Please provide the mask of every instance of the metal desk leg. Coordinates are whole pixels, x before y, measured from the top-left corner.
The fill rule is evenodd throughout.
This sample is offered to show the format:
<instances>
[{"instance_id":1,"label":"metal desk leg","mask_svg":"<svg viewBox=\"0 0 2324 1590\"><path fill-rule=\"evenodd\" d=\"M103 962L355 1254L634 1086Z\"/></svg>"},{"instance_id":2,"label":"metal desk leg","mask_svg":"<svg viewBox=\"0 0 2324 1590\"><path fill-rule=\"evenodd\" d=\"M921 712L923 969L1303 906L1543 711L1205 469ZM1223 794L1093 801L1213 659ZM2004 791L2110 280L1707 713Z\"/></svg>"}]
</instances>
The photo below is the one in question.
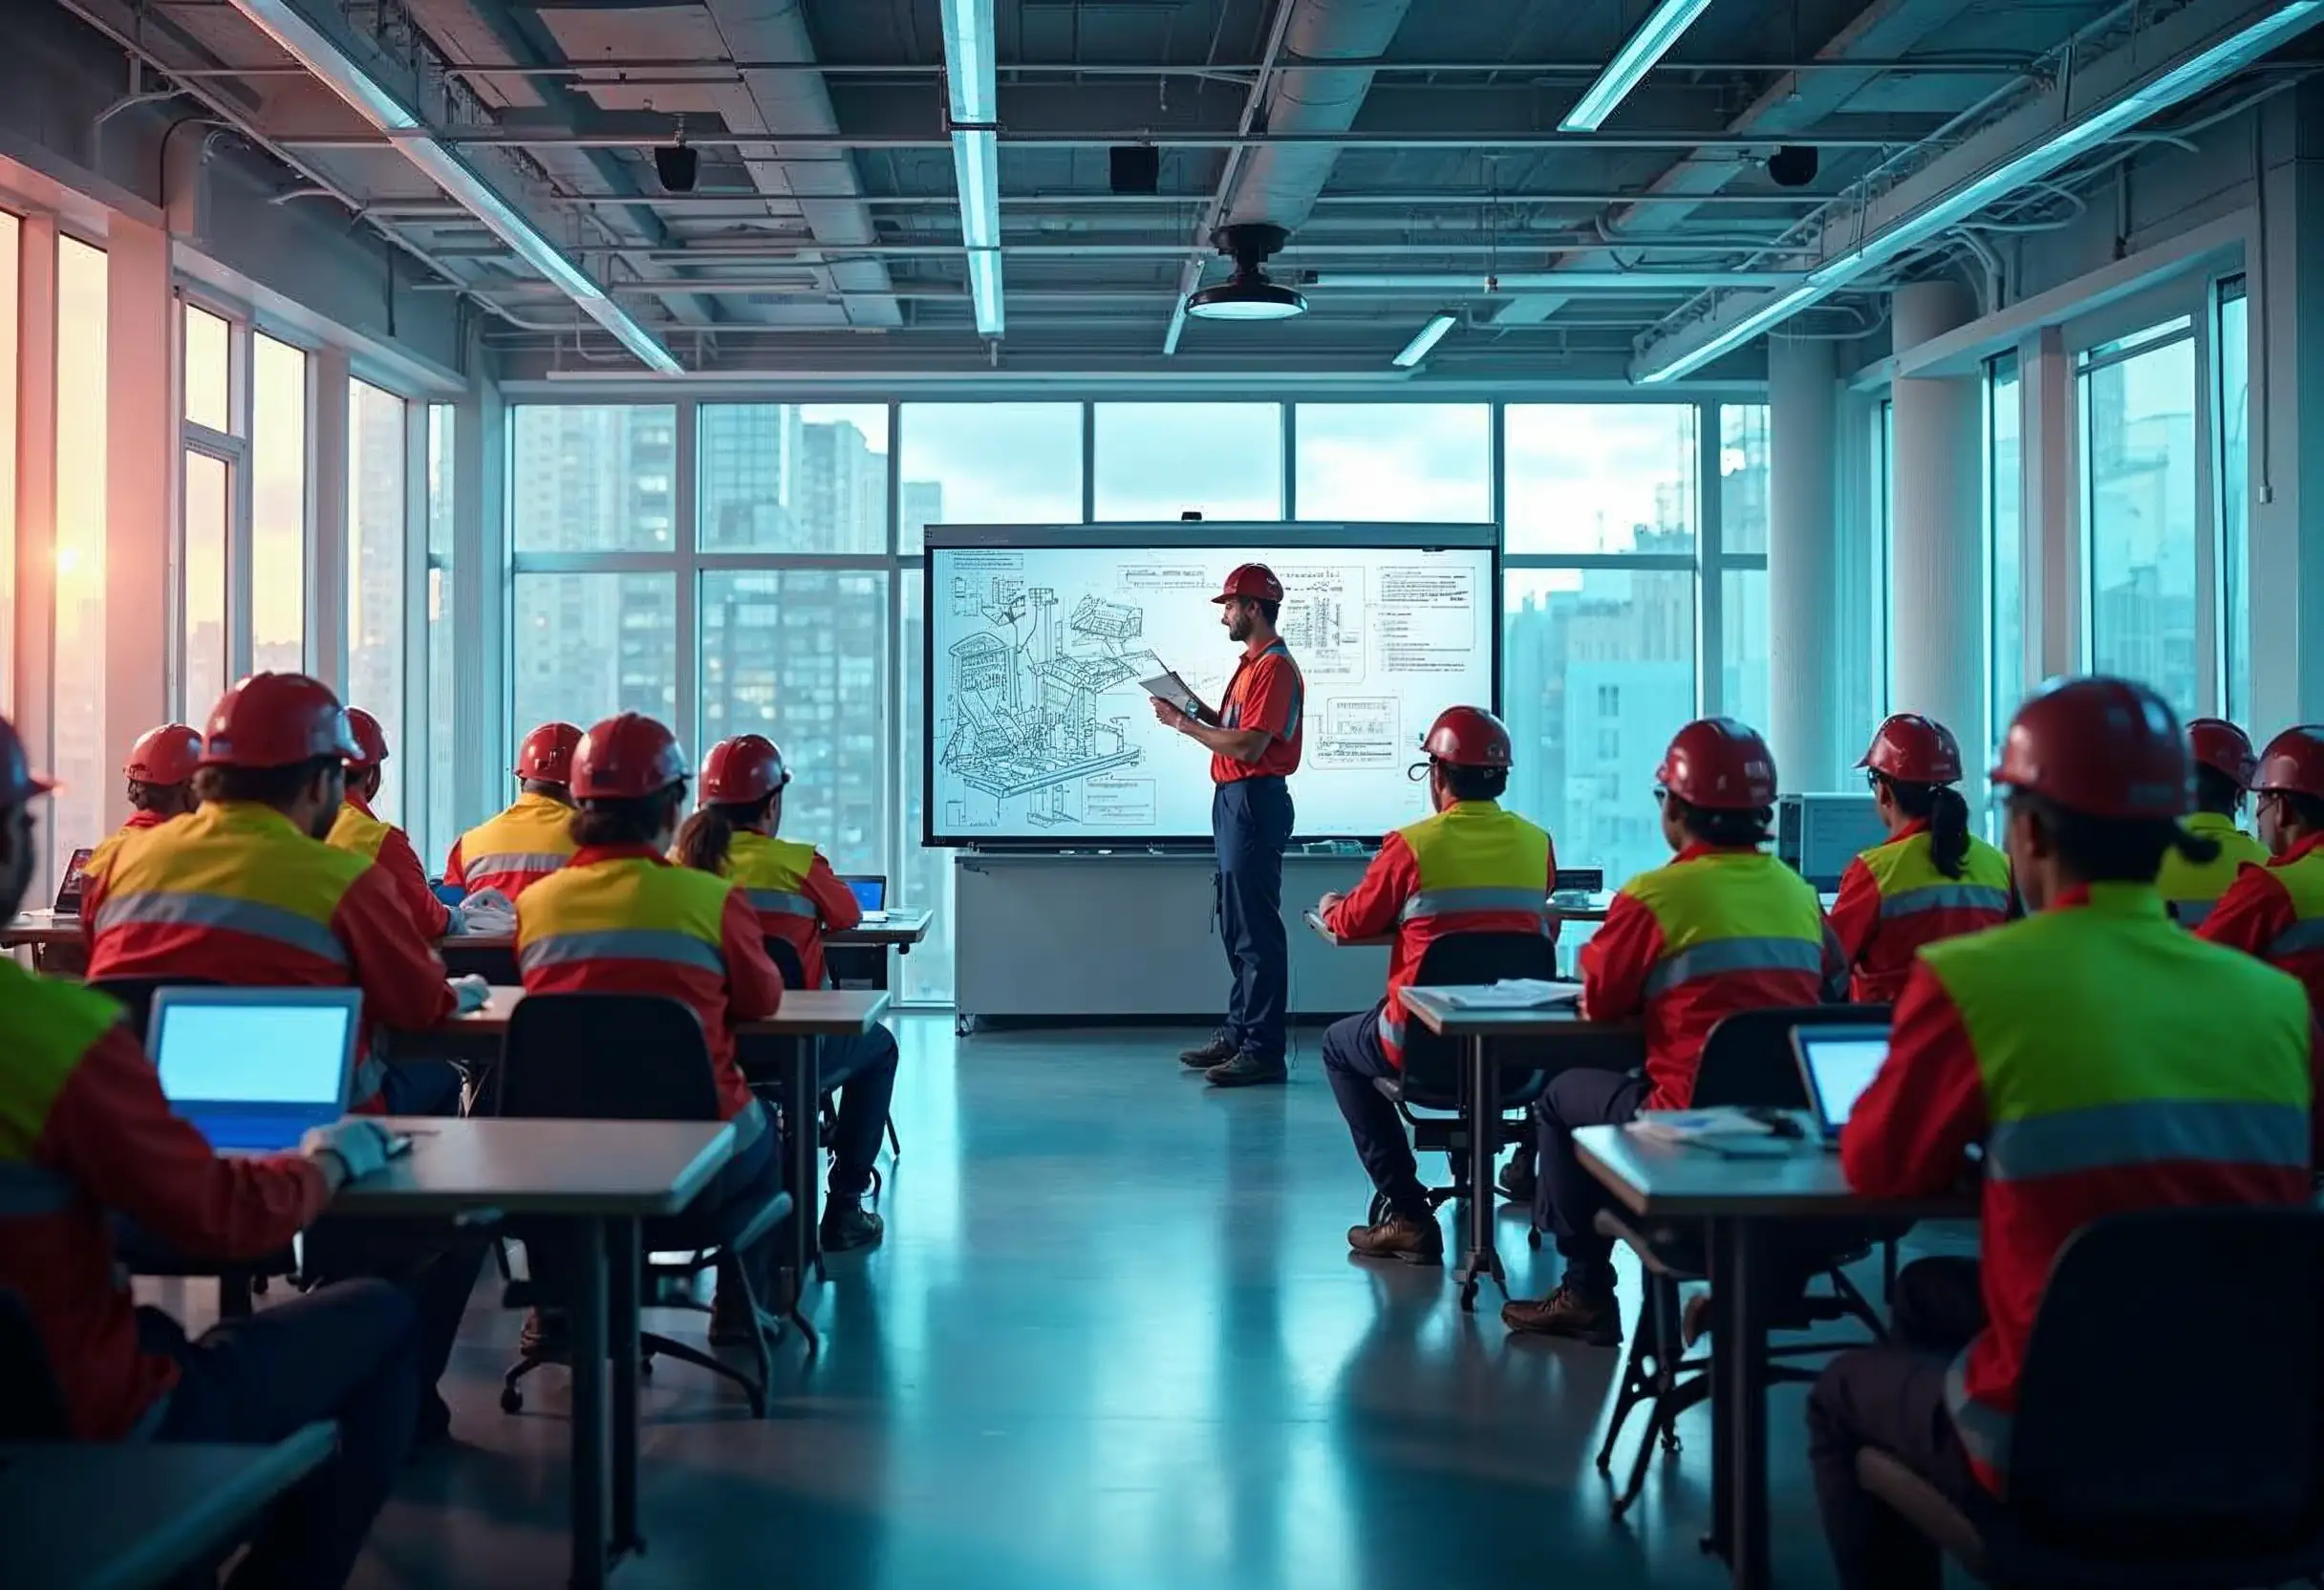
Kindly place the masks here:
<instances>
[{"instance_id":1,"label":"metal desk leg","mask_svg":"<svg viewBox=\"0 0 2324 1590\"><path fill-rule=\"evenodd\" d=\"M608 1276L606 1222L586 1216L576 1221L577 1277L571 1310L571 1446L570 1506L571 1551L570 1582L575 1590L602 1590L609 1577L608 1526L609 1458L607 1422Z\"/></svg>"},{"instance_id":2,"label":"metal desk leg","mask_svg":"<svg viewBox=\"0 0 2324 1590\"><path fill-rule=\"evenodd\" d=\"M645 1551L645 1542L638 1525L640 1316L640 1227L635 1218L616 1218L607 1221L611 1275L609 1325L612 1396L612 1484L611 1550L613 1557Z\"/></svg>"},{"instance_id":3,"label":"metal desk leg","mask_svg":"<svg viewBox=\"0 0 2324 1590\"><path fill-rule=\"evenodd\" d=\"M1497 1071L1490 1060L1488 1040L1479 1034L1470 1039L1466 1129L1469 1141L1467 1205L1468 1224L1465 1251L1455 1277L1463 1310L1473 1310L1481 1277L1488 1274L1507 1298L1506 1277L1497 1254L1495 1224L1496 1211L1494 1180L1499 1109Z\"/></svg>"},{"instance_id":4,"label":"metal desk leg","mask_svg":"<svg viewBox=\"0 0 2324 1590\"><path fill-rule=\"evenodd\" d=\"M810 1271L821 1267L818 1241L821 1150L814 1121L819 1092L815 1043L810 1038L790 1040L789 1062L789 1167L785 1180L793 1200L793 1268L798 1289L803 1295Z\"/></svg>"},{"instance_id":5,"label":"metal desk leg","mask_svg":"<svg viewBox=\"0 0 2324 1590\"><path fill-rule=\"evenodd\" d=\"M1713 1466L1713 1533L1704 1545L1727 1558L1733 1590L1764 1590L1772 1583L1766 1466L1767 1333L1763 1301L1757 1295L1756 1254L1759 1233L1754 1222L1730 1218L1712 1222L1711 1233L1711 1276L1715 1314L1712 1336Z\"/></svg>"}]
</instances>

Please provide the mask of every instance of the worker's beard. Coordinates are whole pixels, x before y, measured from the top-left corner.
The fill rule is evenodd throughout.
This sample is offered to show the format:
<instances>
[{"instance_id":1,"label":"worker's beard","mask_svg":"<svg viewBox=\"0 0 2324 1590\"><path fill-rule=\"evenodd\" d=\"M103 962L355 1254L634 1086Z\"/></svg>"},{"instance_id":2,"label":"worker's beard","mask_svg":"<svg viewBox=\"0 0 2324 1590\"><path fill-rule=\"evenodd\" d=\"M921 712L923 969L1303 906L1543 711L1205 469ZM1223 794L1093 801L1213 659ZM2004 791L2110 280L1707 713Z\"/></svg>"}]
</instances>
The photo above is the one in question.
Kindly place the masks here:
<instances>
[{"instance_id":1,"label":"worker's beard","mask_svg":"<svg viewBox=\"0 0 2324 1590\"><path fill-rule=\"evenodd\" d=\"M1253 621L1248 609L1242 609L1231 614L1228 625L1228 633L1231 640L1239 643L1247 642L1253 632Z\"/></svg>"}]
</instances>

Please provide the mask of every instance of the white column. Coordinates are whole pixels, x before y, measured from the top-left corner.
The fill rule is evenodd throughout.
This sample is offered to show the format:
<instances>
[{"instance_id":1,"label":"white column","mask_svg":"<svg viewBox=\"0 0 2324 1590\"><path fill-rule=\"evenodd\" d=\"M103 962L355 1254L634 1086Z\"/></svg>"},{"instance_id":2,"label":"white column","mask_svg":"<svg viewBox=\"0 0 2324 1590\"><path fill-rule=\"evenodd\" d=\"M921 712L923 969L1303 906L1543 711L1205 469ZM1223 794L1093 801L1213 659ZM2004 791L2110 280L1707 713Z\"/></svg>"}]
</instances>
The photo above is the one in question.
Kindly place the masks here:
<instances>
[{"instance_id":1,"label":"white column","mask_svg":"<svg viewBox=\"0 0 2324 1590\"><path fill-rule=\"evenodd\" d=\"M349 359L345 351L326 346L314 353L310 369L309 445L311 492L308 624L308 651L311 672L337 691L345 691L347 668L349 436Z\"/></svg>"},{"instance_id":2,"label":"white column","mask_svg":"<svg viewBox=\"0 0 2324 1590\"><path fill-rule=\"evenodd\" d=\"M1784 789L1815 792L1839 788L1838 740L1855 729L1830 722L1831 681L1838 667L1837 498L1837 382L1832 342L1776 335L1769 341L1770 413L1769 637L1771 682L1769 733Z\"/></svg>"},{"instance_id":3,"label":"white column","mask_svg":"<svg viewBox=\"0 0 2324 1590\"><path fill-rule=\"evenodd\" d=\"M178 343L168 237L162 230L116 214L108 227L107 410L104 743L108 759L118 758L140 733L168 719L169 637L172 632L179 461L176 376ZM103 815L108 829L129 815L118 779L109 781Z\"/></svg>"},{"instance_id":4,"label":"white column","mask_svg":"<svg viewBox=\"0 0 2324 1590\"><path fill-rule=\"evenodd\" d=\"M1893 710L1926 714L1950 726L1969 747L1978 738L1984 679L1980 395L1976 376L1898 379L1892 389L1894 435L1891 569L1894 619ZM1965 323L1974 312L1968 288L1952 281L1904 285L1893 295L1896 349L1907 349Z\"/></svg>"},{"instance_id":5,"label":"white column","mask_svg":"<svg viewBox=\"0 0 2324 1590\"><path fill-rule=\"evenodd\" d=\"M11 687L11 715L37 767L53 766L57 444L56 229L52 220L35 211L23 219L20 234L17 442ZM54 825L44 812L37 820L44 843L53 836ZM54 866L43 865L39 877L54 878Z\"/></svg>"},{"instance_id":6,"label":"white column","mask_svg":"<svg viewBox=\"0 0 2324 1590\"><path fill-rule=\"evenodd\" d=\"M508 776L520 729L506 723L506 610L508 591L504 478L507 409L495 383L480 375L459 405L454 458L455 502L452 610L457 627L454 642L456 741L455 821L464 828L504 805L512 787Z\"/></svg>"},{"instance_id":7,"label":"white column","mask_svg":"<svg viewBox=\"0 0 2324 1590\"><path fill-rule=\"evenodd\" d=\"M2250 295L2250 607L2254 669L2251 728L2262 741L2288 723L2324 720L2324 167L2288 148L2265 174L2266 226ZM2300 144L2324 141L2324 97L2303 89L2297 108Z\"/></svg>"}]
</instances>

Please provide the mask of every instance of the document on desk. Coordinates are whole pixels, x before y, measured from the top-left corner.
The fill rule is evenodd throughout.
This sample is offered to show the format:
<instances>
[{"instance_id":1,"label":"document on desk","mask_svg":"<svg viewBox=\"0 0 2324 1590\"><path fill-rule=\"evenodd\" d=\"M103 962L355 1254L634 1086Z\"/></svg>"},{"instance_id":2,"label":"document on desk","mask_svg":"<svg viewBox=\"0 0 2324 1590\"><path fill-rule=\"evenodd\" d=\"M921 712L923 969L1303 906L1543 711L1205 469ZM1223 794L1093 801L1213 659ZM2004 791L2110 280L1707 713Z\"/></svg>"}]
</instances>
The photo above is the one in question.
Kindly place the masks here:
<instances>
[{"instance_id":1,"label":"document on desk","mask_svg":"<svg viewBox=\"0 0 2324 1590\"><path fill-rule=\"evenodd\" d=\"M1582 989L1579 983L1525 978L1506 978L1490 985L1446 988L1441 992L1449 1003L1459 1009L1545 1009L1576 1006Z\"/></svg>"},{"instance_id":2,"label":"document on desk","mask_svg":"<svg viewBox=\"0 0 2324 1590\"><path fill-rule=\"evenodd\" d=\"M1150 694L1193 716L1199 716L1202 710L1198 695L1173 670L1165 669L1157 676L1140 680L1140 686Z\"/></svg>"}]
</instances>

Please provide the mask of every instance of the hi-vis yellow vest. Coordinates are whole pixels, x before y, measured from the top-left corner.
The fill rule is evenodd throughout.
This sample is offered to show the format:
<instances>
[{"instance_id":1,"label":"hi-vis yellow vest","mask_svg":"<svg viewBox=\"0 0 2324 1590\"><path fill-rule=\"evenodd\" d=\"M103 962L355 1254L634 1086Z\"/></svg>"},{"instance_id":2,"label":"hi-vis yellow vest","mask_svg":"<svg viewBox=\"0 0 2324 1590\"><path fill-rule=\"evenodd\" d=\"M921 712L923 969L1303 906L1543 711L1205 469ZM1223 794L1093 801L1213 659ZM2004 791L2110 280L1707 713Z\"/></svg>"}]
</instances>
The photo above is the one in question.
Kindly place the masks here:
<instances>
[{"instance_id":1,"label":"hi-vis yellow vest","mask_svg":"<svg viewBox=\"0 0 2324 1590\"><path fill-rule=\"evenodd\" d=\"M391 825L363 811L349 802L341 805L325 842L334 848L377 861L391 830Z\"/></svg>"},{"instance_id":2,"label":"hi-vis yellow vest","mask_svg":"<svg viewBox=\"0 0 2324 1590\"><path fill-rule=\"evenodd\" d=\"M2218 841L2222 850L2211 862L2194 863L2173 849L2166 850L2156 888L2181 927L2198 927L2245 864L2266 865L2270 853L2258 840L2239 829L2230 816L2200 811L2182 820L2190 832Z\"/></svg>"},{"instance_id":3,"label":"hi-vis yellow vest","mask_svg":"<svg viewBox=\"0 0 2324 1590\"><path fill-rule=\"evenodd\" d=\"M460 881L469 894L495 888L514 900L532 883L564 868L577 848L570 831L573 809L545 795L526 792L500 813L463 834L459 841Z\"/></svg>"}]
</instances>

